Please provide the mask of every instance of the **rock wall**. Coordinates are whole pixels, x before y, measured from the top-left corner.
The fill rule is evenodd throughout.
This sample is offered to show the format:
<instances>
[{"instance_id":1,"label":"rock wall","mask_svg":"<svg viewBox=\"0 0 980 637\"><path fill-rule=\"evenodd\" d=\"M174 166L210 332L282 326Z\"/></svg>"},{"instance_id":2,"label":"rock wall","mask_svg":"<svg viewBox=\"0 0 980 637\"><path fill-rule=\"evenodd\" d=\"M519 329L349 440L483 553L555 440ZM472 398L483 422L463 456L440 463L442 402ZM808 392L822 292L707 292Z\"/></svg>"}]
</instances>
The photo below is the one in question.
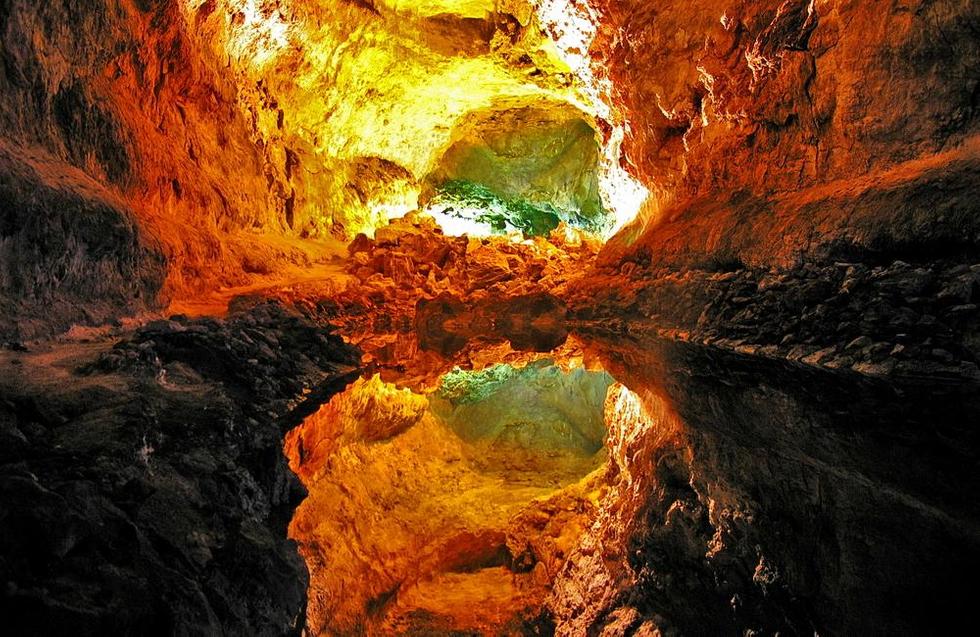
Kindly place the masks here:
<instances>
[{"instance_id":1,"label":"rock wall","mask_svg":"<svg viewBox=\"0 0 980 637\"><path fill-rule=\"evenodd\" d=\"M524 202L527 207L536 207L553 217L554 227L561 221L597 233L610 229L613 220L603 205L599 188L600 149L596 133L587 122L582 112L563 103L557 102L535 108L527 107L509 110L499 106L492 111L472 113L461 127L468 133L453 133L456 140L439 161L437 167L426 179L427 189L446 195L447 181L458 188L473 185L485 186L490 193L505 200ZM458 210L449 214L463 214Z\"/></svg>"},{"instance_id":2,"label":"rock wall","mask_svg":"<svg viewBox=\"0 0 980 637\"><path fill-rule=\"evenodd\" d=\"M969 1L866 2L779 0L760 2L602 2L594 2L601 25L591 50L603 75L611 81L613 105L630 124L624 146L630 166L654 193L646 222L609 249L610 255L631 249L624 245L643 234L642 245L676 263L725 248L756 262L789 261L795 252L806 251L835 240L873 246L878 235L904 234L909 241L936 233L935 226L961 232L973 243L977 238L975 198L962 196L959 184L976 172L980 51L977 41L980 7ZM949 181L953 188L924 200L910 198L907 191L928 185L941 191Z\"/></svg>"},{"instance_id":3,"label":"rock wall","mask_svg":"<svg viewBox=\"0 0 980 637\"><path fill-rule=\"evenodd\" d=\"M549 634L547 617L541 611L551 580L595 513L590 500L603 485L604 454L600 444L575 445L579 424L570 422L562 411L572 400L593 418L592 426L602 430L602 405L609 377L580 371L567 375L545 363L519 372L521 379L468 394L466 404L400 390L378 379L359 380L287 435L286 453L310 494L297 509L289 530L311 570L307 630L315 634L533 635ZM462 431L480 416L498 424L483 431Z\"/></svg>"},{"instance_id":4,"label":"rock wall","mask_svg":"<svg viewBox=\"0 0 980 637\"><path fill-rule=\"evenodd\" d=\"M16 264L17 282L5 277L1 291L7 305L27 311L53 300L56 311L46 317L50 330L67 326L84 312L78 305L91 281L102 287L103 310L89 317L157 307L173 296L243 279L242 255L248 248L228 236L255 227L278 233L284 226L284 199L281 195L282 170L272 166L237 103L237 88L223 68L225 61L209 54L200 44L210 36L187 20L180 3L121 0L80 3L68 0L42 4L9 0L0 4L0 96L0 137L3 147L4 190L0 204L4 227L3 250L12 256L61 251L64 266L50 269L42 262ZM95 236L81 226L94 223L98 214L106 227L128 227L128 237Z\"/></svg>"},{"instance_id":5,"label":"rock wall","mask_svg":"<svg viewBox=\"0 0 980 637\"><path fill-rule=\"evenodd\" d=\"M976 485L976 435L962 424L976 418L976 385L924 379L882 381L839 370L820 370L798 363L661 340L635 330L632 339L616 335L594 339L606 368L642 398L643 411L629 404L618 408L624 429L611 440L614 457L625 477L557 581L550 605L560 634L666 635L772 633L808 634L916 634L949 632L973 612L963 583L980 561L980 541L971 494Z\"/></svg>"},{"instance_id":6,"label":"rock wall","mask_svg":"<svg viewBox=\"0 0 980 637\"><path fill-rule=\"evenodd\" d=\"M0 144L0 199L3 228L0 237L0 341L43 335L51 328L53 316L57 325L73 322L102 322L113 318L120 312L136 312L154 305L166 278L166 259L163 246L141 232L137 215L127 203L79 170L44 156L21 149L14 151Z\"/></svg>"},{"instance_id":7,"label":"rock wall","mask_svg":"<svg viewBox=\"0 0 980 637\"><path fill-rule=\"evenodd\" d=\"M73 323L150 309L224 285L242 284L323 258L324 246L308 239L350 238L415 207L421 181L454 140L455 123L472 111L491 109L502 99L511 107L561 104L577 95L575 81L539 28L530 2L405 4L401 3L208 1L102 0L86 3L62 0L39 7L23 0L0 2L0 133L5 181L0 217L5 230L0 249L10 255L34 253L64 215L74 219L109 197L117 224L131 224L134 241L165 261L165 277L150 276L142 266L120 264L101 284L135 277L144 289L138 299L126 283L99 298L103 308L87 317L70 282L106 276L105 259L88 259L97 246L67 225L72 242L88 249L73 249L68 274L49 276L19 265L16 283L6 274L0 293L9 323L33 321L28 328L6 330L19 339L59 330ZM20 193L39 189L53 191L30 203ZM53 301L57 312L42 312L43 302ZM75 203L59 199L63 191L74 193ZM24 230L28 217L40 230Z\"/></svg>"},{"instance_id":8,"label":"rock wall","mask_svg":"<svg viewBox=\"0 0 980 637\"><path fill-rule=\"evenodd\" d=\"M566 289L572 333L592 335L606 369L643 398L661 433L637 443L637 481L568 565L551 601L559 630L575 634L871 633L914 634L949 631L972 611L960 585L980 560L975 491L976 438L964 423L975 420L978 352L975 330L977 254L978 88L980 8L969 2L789 2L593 2L600 27L591 48L597 72L612 82L611 104L630 125L624 144L629 166L654 193L642 217L607 244L590 274Z\"/></svg>"},{"instance_id":9,"label":"rock wall","mask_svg":"<svg viewBox=\"0 0 980 637\"><path fill-rule=\"evenodd\" d=\"M457 124L474 111L560 103L575 95L573 83L537 24L528 0L412 3L382 1L354 2L323 0L258 3L253 0L221 0L217 2L190 1L189 10L201 28L215 37L204 43L220 58L228 56L232 61L229 71L238 78L240 104L270 154L280 159L290 180L283 190L289 202L289 223L297 232L351 238L359 232L370 233L391 216L414 209L423 179L460 133Z\"/></svg>"},{"instance_id":10,"label":"rock wall","mask_svg":"<svg viewBox=\"0 0 980 637\"><path fill-rule=\"evenodd\" d=\"M342 387L359 354L327 330L314 311L302 312L273 303L261 303L223 320L174 318L154 322L122 338L77 341L0 354L0 576L4 581L0 605L7 635L105 635L110 634L261 635L299 634L303 627L308 572L285 532L303 491L281 453L284 435L297 421L307 398L316 406Z\"/></svg>"}]
</instances>

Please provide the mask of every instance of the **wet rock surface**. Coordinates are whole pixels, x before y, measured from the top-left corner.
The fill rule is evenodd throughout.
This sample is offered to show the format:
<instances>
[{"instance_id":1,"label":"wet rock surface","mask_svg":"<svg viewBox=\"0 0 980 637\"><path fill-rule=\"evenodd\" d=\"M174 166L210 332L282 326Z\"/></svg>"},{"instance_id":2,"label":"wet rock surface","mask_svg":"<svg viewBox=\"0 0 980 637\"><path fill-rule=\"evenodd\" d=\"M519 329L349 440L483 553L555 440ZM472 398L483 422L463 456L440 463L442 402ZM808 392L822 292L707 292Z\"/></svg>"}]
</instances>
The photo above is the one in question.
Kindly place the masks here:
<instances>
[{"instance_id":1,"label":"wet rock surface","mask_svg":"<svg viewBox=\"0 0 980 637\"><path fill-rule=\"evenodd\" d=\"M803 262L791 267L753 267L720 259L712 269L680 268L641 253L598 268L566 297L573 332L596 348L605 368L639 396L658 426L635 446L639 487L622 499L605 528L596 527L555 587L551 604L559 631L661 632L665 634L739 633L912 634L948 631L971 612L961 584L980 561L979 515L970 495L977 487L977 371L976 266L970 252L957 258L886 258L867 252L850 261ZM620 547L598 561L589 547Z\"/></svg>"},{"instance_id":2,"label":"wet rock surface","mask_svg":"<svg viewBox=\"0 0 980 637\"><path fill-rule=\"evenodd\" d=\"M849 369L868 375L968 382L978 380L977 302L980 298L980 264L945 261L909 262L895 260L880 264L846 263L808 264L792 269L735 269L723 272L691 270L650 275L648 267L632 261L620 265L613 275L619 280L633 277L633 285L596 289L591 281L574 297L572 315L586 321L615 314L649 321L666 334L689 341L772 358L779 358L834 369Z\"/></svg>"},{"instance_id":3,"label":"wet rock surface","mask_svg":"<svg viewBox=\"0 0 980 637\"><path fill-rule=\"evenodd\" d=\"M363 235L354 239L349 246L350 257L344 265L351 280L344 290L325 296L321 285L298 285L269 294L290 304L315 304L345 338L364 351L364 363L422 380L438 378L437 368L451 369L452 361L461 364L490 345L506 345L497 355L506 356L505 349L544 352L564 344L568 332L564 325L567 310L561 295L567 285L582 273L598 251L596 239L563 228L549 236L517 241L504 237L452 237L444 235L427 215L413 213L379 230L373 240ZM483 365L507 361L487 359Z\"/></svg>"},{"instance_id":4,"label":"wet rock surface","mask_svg":"<svg viewBox=\"0 0 980 637\"><path fill-rule=\"evenodd\" d=\"M360 525L358 497L376 504L397 491L399 515L425 529L446 540L445 553L406 549L373 526L343 550L357 556L363 546L396 566L354 600L328 582L341 554L310 544L305 555L325 579L315 589L318 621L353 627L366 612L375 631L439 634L489 625L521 634L644 634L885 632L910 635L953 624L969 607L959 582L977 565L980 548L974 493L977 467L975 343L976 267L968 261L888 261L809 263L792 269L657 270L650 263L624 263L564 286L562 297L475 288L461 294L405 294L395 278L419 276L409 268L371 273L359 294L323 299L311 285L233 300L227 319L168 318L145 325L118 343L94 343L85 363L66 367L75 384L55 389L24 380L5 386L4 474L13 533L3 536L9 608L45 610L55 630L87 607L81 626L190 626L202 632L242 629L277 634L300 627L306 579L284 531L302 495L278 452L285 432L297 424L296 399L358 361L352 350L322 328L329 319L360 335L395 339L390 353L373 349L378 361L402 361L406 383L422 386L457 363L480 368L511 355L525 337L530 351L552 347L532 335L565 335L634 394L613 394L602 489L539 502L525 518L484 498L476 506L497 515L489 535L444 534L436 520L457 521L454 505L419 519L414 496L472 498L482 492L460 487L459 443L433 422L419 427L415 406L389 417L392 400L374 389L344 418L307 419L292 457L302 478L325 489L294 522L305 533L344 539L345 529L324 524L338 504ZM356 241L354 251L411 258L412 250L381 235L375 242ZM450 289L485 262L470 263L468 252L447 268ZM522 537L549 568L547 580L526 571ZM134 536L140 552L105 530L115 519L91 503L107 507ZM438 246L453 239L424 233L420 223L398 239ZM168 610L159 610L159 590L168 590L184 583ZM479 469L502 455L494 450L466 461ZM472 600L492 588L496 605L477 608ZM351 558L351 573L369 572L373 562ZM398 359L406 334L415 339L410 358ZM435 580L418 576L422 564L438 565ZM351 482L345 477L367 469L377 479ZM34 345L5 357L41 356ZM575 526L574 538L557 525L563 520ZM514 336L507 354L495 341ZM552 355L572 358L565 343ZM391 518L391 529L415 529ZM438 453L419 453L438 440ZM50 495L58 505L34 505Z\"/></svg>"},{"instance_id":5,"label":"wet rock surface","mask_svg":"<svg viewBox=\"0 0 980 637\"><path fill-rule=\"evenodd\" d=\"M98 342L54 349L40 348L4 356L0 403L3 442L0 453L0 581L4 582L0 605L10 634L298 634L303 625L307 571L285 533L294 507L304 494L282 455L282 438L292 423L287 416L310 390L329 393L343 387L343 375L359 362L356 352L307 315L276 305L263 304L224 320L175 318L151 323L114 345Z\"/></svg>"},{"instance_id":6,"label":"wet rock surface","mask_svg":"<svg viewBox=\"0 0 980 637\"><path fill-rule=\"evenodd\" d=\"M980 518L971 494L977 486L977 383L872 378L844 370L805 368L789 363L636 333L631 337L599 337L593 341L607 370L641 396L650 427L634 416L619 462L630 484L568 562L550 601L559 634L803 634L916 634L951 631L971 613L967 582L980 560Z\"/></svg>"},{"instance_id":7,"label":"wet rock surface","mask_svg":"<svg viewBox=\"0 0 980 637\"><path fill-rule=\"evenodd\" d=\"M487 377L457 372L453 391L426 395L398 389L376 377L359 380L287 435L286 448L290 464L310 490L289 528L312 572L307 627L313 634L419 635L545 635L554 633L543 604L552 580L596 513L594 501L604 484L605 467L603 402L610 379L604 374L580 370L568 373L544 363Z\"/></svg>"},{"instance_id":8,"label":"wet rock surface","mask_svg":"<svg viewBox=\"0 0 980 637\"><path fill-rule=\"evenodd\" d=\"M384 556L392 572L351 569L366 585L357 598L327 585L313 601L354 632L366 612L382 633L455 634L494 630L535 634L948 634L973 619L969 584L980 566L977 484L979 229L978 3L968 0L890 2L558 0L494 3L491 13L471 3L52 0L0 0L0 482L0 618L13 634L295 634L303 630L309 578L286 529L304 493L281 455L284 436L347 381L360 356L325 327L329 320L380 369L421 387L451 368L528 361L551 347L559 360L595 358L631 391L614 395L603 487L539 501L516 517L510 493L495 502L460 482L459 446L409 409L388 419L376 400L338 438L331 422L315 424L299 449L298 473L331 487L296 523L311 528L340 505L365 529L344 550ZM528 242L445 237L417 214L383 228L382 218L411 202L474 108L483 122L556 99L596 109L581 120L607 144L623 132L623 162L655 194L639 220L603 247L562 233ZM171 294L186 295L329 259L310 237L345 237L362 227L378 233L357 238L336 280L267 290L234 301L227 319L173 317L107 337L30 342L77 324L98 324L161 308ZM425 530L458 520L454 506L428 516L406 492L469 498L493 521L477 536L447 532L438 552L422 556L379 531L393 489L384 479L349 483L349 474L366 467L400 478L397 508ZM445 464L434 470L421 459L436 438ZM550 193L568 192L567 170L543 184ZM309 551L328 570L342 550ZM444 177L474 177L452 157ZM419 563L440 565L439 578L419 578ZM591 167L576 198L594 199ZM323 536L346 538L343 524Z\"/></svg>"}]
</instances>

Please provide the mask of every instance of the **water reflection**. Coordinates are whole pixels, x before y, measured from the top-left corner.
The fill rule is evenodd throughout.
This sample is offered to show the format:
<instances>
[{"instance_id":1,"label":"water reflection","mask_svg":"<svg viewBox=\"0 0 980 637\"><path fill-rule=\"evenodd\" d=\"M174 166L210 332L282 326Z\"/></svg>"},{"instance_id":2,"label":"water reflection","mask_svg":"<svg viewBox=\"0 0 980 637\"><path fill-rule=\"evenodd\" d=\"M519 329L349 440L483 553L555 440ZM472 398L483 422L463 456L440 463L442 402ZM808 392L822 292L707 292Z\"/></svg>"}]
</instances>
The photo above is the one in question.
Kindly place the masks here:
<instances>
[{"instance_id":1,"label":"water reflection","mask_svg":"<svg viewBox=\"0 0 980 637\"><path fill-rule=\"evenodd\" d=\"M429 386L455 366L476 370L498 362L528 362L546 356L559 363L603 368L638 397L655 425L628 444L631 461L619 463L633 485L617 505L608 507L554 582L548 605L559 631L575 632L606 613L625 612L640 625L648 616L685 634L727 634L732 631L907 634L924 625L942 626L966 612L970 587L960 585L980 567L980 463L977 458L980 397L976 383L876 377L666 339L648 325L620 324L614 330L570 321L560 301L541 295L471 306L447 296L419 304L415 323L375 336L365 349L374 369L411 386Z\"/></svg>"},{"instance_id":2,"label":"water reflection","mask_svg":"<svg viewBox=\"0 0 980 637\"><path fill-rule=\"evenodd\" d=\"M980 403L977 385L904 379L888 380L662 339L654 331L633 325L629 335L605 333L577 334L616 379L639 394L662 402L680 421L679 439L651 459L660 485L648 499L642 530L631 538L631 563L644 604L688 632L729 630L733 625L766 630L906 634L918 627L952 621L968 607L966 580L980 563L980 503L975 496L980 476L976 454ZM687 516L670 513L680 502Z\"/></svg>"}]
</instances>

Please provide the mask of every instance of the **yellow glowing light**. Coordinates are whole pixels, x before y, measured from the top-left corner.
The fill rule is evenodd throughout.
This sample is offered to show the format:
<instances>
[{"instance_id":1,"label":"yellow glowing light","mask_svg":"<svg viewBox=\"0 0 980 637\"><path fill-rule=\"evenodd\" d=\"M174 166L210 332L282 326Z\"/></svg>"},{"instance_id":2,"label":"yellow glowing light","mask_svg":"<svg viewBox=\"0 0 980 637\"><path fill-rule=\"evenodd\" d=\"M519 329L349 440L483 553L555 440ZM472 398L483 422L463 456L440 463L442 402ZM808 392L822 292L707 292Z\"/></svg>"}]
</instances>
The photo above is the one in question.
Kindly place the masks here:
<instances>
[{"instance_id":1,"label":"yellow glowing light","mask_svg":"<svg viewBox=\"0 0 980 637\"><path fill-rule=\"evenodd\" d=\"M414 189L399 195L393 195L390 199L376 201L370 204L371 219L355 230L373 237L375 228L394 219L400 218L418 209L418 190Z\"/></svg>"},{"instance_id":2,"label":"yellow glowing light","mask_svg":"<svg viewBox=\"0 0 980 637\"><path fill-rule=\"evenodd\" d=\"M479 58L459 58L429 65L399 56L398 51L373 47L364 50L339 72L336 83L345 88L345 99L332 109L330 119L322 124L325 152L337 157L375 156L396 162L417 176L424 176L451 141L452 124L471 111L489 107L499 97L547 98L552 93L532 83L520 81L491 60ZM350 99L360 95L363 99Z\"/></svg>"},{"instance_id":3,"label":"yellow glowing light","mask_svg":"<svg viewBox=\"0 0 980 637\"><path fill-rule=\"evenodd\" d=\"M380 4L399 12L411 12L421 16L456 15L468 18L482 18L496 10L496 0L381 0Z\"/></svg>"},{"instance_id":4,"label":"yellow glowing light","mask_svg":"<svg viewBox=\"0 0 980 637\"><path fill-rule=\"evenodd\" d=\"M253 70L260 70L266 66L288 47L290 42L290 26L283 18L279 6L257 0L219 0L215 9L224 16L223 34L224 48L233 60ZM182 6L188 18L198 15L199 11L203 10L207 0L185 0Z\"/></svg>"},{"instance_id":5,"label":"yellow glowing light","mask_svg":"<svg viewBox=\"0 0 980 637\"><path fill-rule=\"evenodd\" d=\"M240 25L232 24L229 48L233 55L240 57L250 57L253 65L260 67L272 60L277 54L288 46L288 27L277 11L265 13L258 5L256 0L237 0L239 10L244 17Z\"/></svg>"},{"instance_id":6,"label":"yellow glowing light","mask_svg":"<svg viewBox=\"0 0 980 637\"><path fill-rule=\"evenodd\" d=\"M386 16L348 27L336 20L313 25L307 21L297 28L296 39L301 40L303 61L281 86L288 95L289 126L312 147L325 172L347 176L322 188L320 200L325 207L343 211L346 230L370 231L372 226L416 208L420 183L455 140L461 122L470 113L498 106L503 100L509 105L568 102L575 99L575 91L559 83L528 75L525 70L512 68L498 55L459 56L430 48L408 24L430 11L446 9L454 15L483 14L492 3L442 2L413 5L416 10L404 16ZM397 188L379 184L376 176L367 171L344 168L362 162L366 157L406 171ZM526 46L547 48L548 41L539 35ZM407 9L408 3L386 3L386 10Z\"/></svg>"},{"instance_id":7,"label":"yellow glowing light","mask_svg":"<svg viewBox=\"0 0 980 637\"><path fill-rule=\"evenodd\" d=\"M187 22L201 25L201 16L208 16L201 32L229 62L242 87L239 97L245 115L274 152L287 148L300 159L295 216L311 226L314 233L367 231L416 207L422 181L454 142L460 123L474 111L534 104L570 103L589 117L615 123L605 99L609 87L593 74L588 51L595 34L596 17L587 4L565 0L376 0L369 12L359 3L247 0L183 0ZM617 130L602 156L600 185L606 206L616 214L616 229L634 216L646 192L619 166L619 146L623 130ZM489 43L480 41L482 31L470 29L470 19L486 20L491 28L496 14L514 15L523 27L517 40L499 31ZM483 54L455 54L461 42L463 46L488 47ZM436 17L447 33L432 28Z\"/></svg>"}]
</instances>

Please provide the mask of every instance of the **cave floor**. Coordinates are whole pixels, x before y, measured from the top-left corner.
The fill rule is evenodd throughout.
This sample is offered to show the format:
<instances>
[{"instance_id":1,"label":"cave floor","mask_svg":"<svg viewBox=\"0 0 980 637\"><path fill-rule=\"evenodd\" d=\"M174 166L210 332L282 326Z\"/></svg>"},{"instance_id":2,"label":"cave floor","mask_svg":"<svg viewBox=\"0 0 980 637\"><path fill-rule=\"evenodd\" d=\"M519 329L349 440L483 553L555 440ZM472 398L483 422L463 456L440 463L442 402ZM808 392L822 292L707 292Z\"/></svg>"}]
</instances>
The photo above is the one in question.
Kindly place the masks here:
<instances>
[{"instance_id":1,"label":"cave floor","mask_svg":"<svg viewBox=\"0 0 980 637\"><path fill-rule=\"evenodd\" d=\"M208 316L219 317L226 315L233 301L247 297L260 298L282 295L299 286L316 289L325 299L349 286L353 279L346 271L343 263L339 259L328 263L322 263L306 267L297 267L258 277L248 284L221 288L205 292L200 295L177 299L171 302L164 314L166 316L182 314L192 317Z\"/></svg>"}]
</instances>

